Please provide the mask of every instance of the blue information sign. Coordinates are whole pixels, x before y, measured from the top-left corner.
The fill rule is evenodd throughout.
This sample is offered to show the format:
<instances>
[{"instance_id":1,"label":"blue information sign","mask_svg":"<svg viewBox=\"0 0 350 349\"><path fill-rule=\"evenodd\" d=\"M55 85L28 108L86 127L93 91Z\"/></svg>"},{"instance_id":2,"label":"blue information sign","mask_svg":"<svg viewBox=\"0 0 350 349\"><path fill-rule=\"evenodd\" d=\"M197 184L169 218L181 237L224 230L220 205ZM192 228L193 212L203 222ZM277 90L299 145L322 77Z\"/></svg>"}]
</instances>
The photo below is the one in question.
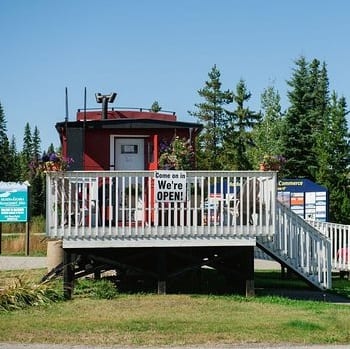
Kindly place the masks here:
<instances>
[{"instance_id":1,"label":"blue information sign","mask_svg":"<svg viewBox=\"0 0 350 349\"><path fill-rule=\"evenodd\" d=\"M307 179L281 179L278 183L278 200L288 207L298 215L305 219L313 219L323 221L328 221L328 192L326 188Z\"/></svg>"},{"instance_id":2,"label":"blue information sign","mask_svg":"<svg viewBox=\"0 0 350 349\"><path fill-rule=\"evenodd\" d=\"M22 183L8 182L0 182L0 222L27 222L28 218L28 186Z\"/></svg>"}]
</instances>

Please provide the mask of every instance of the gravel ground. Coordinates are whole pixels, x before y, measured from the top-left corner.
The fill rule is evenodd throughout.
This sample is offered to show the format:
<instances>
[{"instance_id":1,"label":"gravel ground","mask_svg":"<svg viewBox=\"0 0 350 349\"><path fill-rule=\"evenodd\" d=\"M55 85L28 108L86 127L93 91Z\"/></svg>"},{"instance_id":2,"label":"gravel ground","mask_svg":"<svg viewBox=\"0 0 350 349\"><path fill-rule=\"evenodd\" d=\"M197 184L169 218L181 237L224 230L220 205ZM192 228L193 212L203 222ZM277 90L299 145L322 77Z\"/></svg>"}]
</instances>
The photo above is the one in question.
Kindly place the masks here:
<instances>
[{"instance_id":1,"label":"gravel ground","mask_svg":"<svg viewBox=\"0 0 350 349\"><path fill-rule=\"evenodd\" d=\"M0 256L0 270L12 270L31 269L46 268L47 266L47 258L45 257L40 257L14 256L16 257L10 256Z\"/></svg>"},{"instance_id":2,"label":"gravel ground","mask_svg":"<svg viewBox=\"0 0 350 349\"><path fill-rule=\"evenodd\" d=\"M16 256L0 256L0 270L13 270L28 269L47 268L47 257L38 257ZM280 264L274 261L259 259L255 259L255 269L264 270L280 270Z\"/></svg>"}]
</instances>

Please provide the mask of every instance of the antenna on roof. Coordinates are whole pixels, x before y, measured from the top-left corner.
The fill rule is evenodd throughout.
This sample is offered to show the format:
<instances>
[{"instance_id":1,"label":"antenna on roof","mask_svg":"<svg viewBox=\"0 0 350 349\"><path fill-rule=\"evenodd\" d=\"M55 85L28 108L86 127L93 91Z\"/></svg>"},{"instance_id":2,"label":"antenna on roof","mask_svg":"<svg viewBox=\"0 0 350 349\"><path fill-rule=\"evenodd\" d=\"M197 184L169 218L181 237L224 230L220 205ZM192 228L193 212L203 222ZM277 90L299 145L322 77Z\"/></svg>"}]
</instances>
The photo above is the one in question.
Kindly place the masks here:
<instances>
[{"instance_id":1,"label":"antenna on roof","mask_svg":"<svg viewBox=\"0 0 350 349\"><path fill-rule=\"evenodd\" d=\"M65 91L65 120L67 123L68 119L68 90L66 86Z\"/></svg>"},{"instance_id":2,"label":"antenna on roof","mask_svg":"<svg viewBox=\"0 0 350 349\"><path fill-rule=\"evenodd\" d=\"M86 87L84 89L84 122L86 122L86 100L87 96L86 98L87 94Z\"/></svg>"}]
</instances>

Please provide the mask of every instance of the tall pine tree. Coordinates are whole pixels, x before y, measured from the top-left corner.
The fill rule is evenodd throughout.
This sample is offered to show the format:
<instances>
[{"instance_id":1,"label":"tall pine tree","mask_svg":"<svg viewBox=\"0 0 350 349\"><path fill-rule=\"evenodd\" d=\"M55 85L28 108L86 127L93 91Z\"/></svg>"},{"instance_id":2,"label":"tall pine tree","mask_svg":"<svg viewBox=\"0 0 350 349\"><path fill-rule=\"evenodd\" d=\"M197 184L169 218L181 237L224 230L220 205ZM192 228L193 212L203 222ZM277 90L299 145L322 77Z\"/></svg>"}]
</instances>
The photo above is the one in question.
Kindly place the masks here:
<instances>
[{"instance_id":1,"label":"tall pine tree","mask_svg":"<svg viewBox=\"0 0 350 349\"><path fill-rule=\"evenodd\" d=\"M350 152L349 135L346 117L347 113L346 106L346 102L344 97L338 98L335 92L333 92L330 102L329 110L323 130L318 136L316 144L317 157L319 162L319 166L316 175L316 180L323 185L329 190L330 215L330 221L338 223L350 224L350 180L349 176L350 156Z\"/></svg>"},{"instance_id":2,"label":"tall pine tree","mask_svg":"<svg viewBox=\"0 0 350 349\"><path fill-rule=\"evenodd\" d=\"M39 160L39 159L41 155L41 144L40 133L37 126L36 125L33 132L32 143L32 160Z\"/></svg>"},{"instance_id":3,"label":"tall pine tree","mask_svg":"<svg viewBox=\"0 0 350 349\"><path fill-rule=\"evenodd\" d=\"M284 175L288 177L305 177L314 181L317 170L317 159L315 151L315 147L317 135L322 131L328 98L328 84L327 71L324 64L320 70L320 62L314 59L310 65L304 57L300 57L296 62L296 68L294 69L292 78L288 83L291 89L288 92L288 97L290 102L290 106L287 111L284 121L284 127L282 140L283 144L283 152L287 161L284 167Z\"/></svg>"},{"instance_id":4,"label":"tall pine tree","mask_svg":"<svg viewBox=\"0 0 350 349\"><path fill-rule=\"evenodd\" d=\"M45 212L45 187L46 183L45 180L45 176L41 173L34 173L30 180L31 186L32 199L31 206L31 212L33 216L43 215ZM37 162L40 158L41 155L40 150L40 142L41 144L39 129L35 126L32 137L31 161Z\"/></svg>"},{"instance_id":5,"label":"tall pine tree","mask_svg":"<svg viewBox=\"0 0 350 349\"><path fill-rule=\"evenodd\" d=\"M197 118L204 125L203 130L197 139L197 167L201 169L214 170L222 168L222 164L219 158L222 149L223 137L222 131L225 120L225 113L224 106L230 102L230 92L221 90L220 72L218 68L214 65L208 75L209 79L205 82L205 86L198 91L199 96L203 98L204 101L195 105L197 110L189 113Z\"/></svg>"},{"instance_id":6,"label":"tall pine tree","mask_svg":"<svg viewBox=\"0 0 350 349\"><path fill-rule=\"evenodd\" d=\"M21 175L18 164L20 164L20 158L18 152L17 153L16 141L14 136L12 136L10 146L10 153L9 164L11 175L11 181L17 182L21 180Z\"/></svg>"},{"instance_id":7,"label":"tall pine tree","mask_svg":"<svg viewBox=\"0 0 350 349\"><path fill-rule=\"evenodd\" d=\"M33 160L33 142L31 128L29 123L27 122L25 125L23 141L23 146L21 154L21 177L23 181L28 179L30 175L30 170L29 165L32 160Z\"/></svg>"},{"instance_id":8,"label":"tall pine tree","mask_svg":"<svg viewBox=\"0 0 350 349\"><path fill-rule=\"evenodd\" d=\"M13 175L11 168L11 161L9 161L11 158L10 146L9 141L7 135L7 130L5 114L0 102L0 181L12 181Z\"/></svg>"},{"instance_id":9,"label":"tall pine tree","mask_svg":"<svg viewBox=\"0 0 350 349\"><path fill-rule=\"evenodd\" d=\"M253 112L245 104L252 97L246 86L245 82L242 78L236 86L236 90L232 94L232 101L236 103L236 109L232 111L226 110L226 121L224 125L223 150L221 155L222 161L225 165L225 169L244 170L252 169L253 165L250 163L248 152L253 146L252 135L251 133L254 126L260 122L261 118L260 114Z\"/></svg>"}]
</instances>

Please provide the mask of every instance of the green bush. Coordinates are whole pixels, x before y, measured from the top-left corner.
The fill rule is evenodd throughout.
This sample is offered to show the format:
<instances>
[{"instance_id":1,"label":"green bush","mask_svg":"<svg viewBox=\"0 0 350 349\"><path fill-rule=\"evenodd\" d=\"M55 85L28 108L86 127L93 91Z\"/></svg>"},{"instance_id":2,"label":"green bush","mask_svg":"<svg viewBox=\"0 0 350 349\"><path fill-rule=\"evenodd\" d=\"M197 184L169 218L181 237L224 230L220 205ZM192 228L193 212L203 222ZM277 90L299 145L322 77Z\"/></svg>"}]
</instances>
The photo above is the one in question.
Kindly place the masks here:
<instances>
[{"instance_id":1,"label":"green bush","mask_svg":"<svg viewBox=\"0 0 350 349\"><path fill-rule=\"evenodd\" d=\"M74 294L86 297L90 297L96 299L112 299L117 297L118 293L116 286L111 280L103 279L81 279L77 280L74 291Z\"/></svg>"}]
</instances>

